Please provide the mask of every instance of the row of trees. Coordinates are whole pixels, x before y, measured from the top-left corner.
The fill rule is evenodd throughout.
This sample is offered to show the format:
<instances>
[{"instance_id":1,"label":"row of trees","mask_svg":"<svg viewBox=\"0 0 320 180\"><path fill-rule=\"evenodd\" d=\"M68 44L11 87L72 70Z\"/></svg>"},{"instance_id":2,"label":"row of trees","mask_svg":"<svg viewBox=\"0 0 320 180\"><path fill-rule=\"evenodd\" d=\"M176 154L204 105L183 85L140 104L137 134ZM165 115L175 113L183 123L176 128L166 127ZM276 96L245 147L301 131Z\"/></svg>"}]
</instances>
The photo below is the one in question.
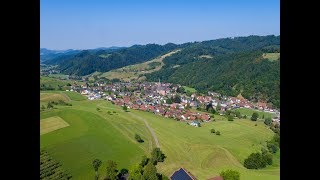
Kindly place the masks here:
<instances>
[{"instance_id":1,"label":"row of trees","mask_svg":"<svg viewBox=\"0 0 320 180\"><path fill-rule=\"evenodd\" d=\"M141 161L139 164L135 164L130 167L129 170L125 169L121 169L120 172L117 168L117 164L115 161L109 160L106 163L106 174L104 178L106 180L116 180L123 179L129 172L128 180L160 180L169 179L163 175L158 173L156 167L157 163L159 162L163 162L166 157L159 148L155 148L151 153L151 157L149 158L145 156L143 156ZM92 163L93 168L95 172L95 179L97 180L99 179L99 175L98 171L101 165L102 165L102 161L98 159L94 159Z\"/></svg>"},{"instance_id":2,"label":"row of trees","mask_svg":"<svg viewBox=\"0 0 320 180\"><path fill-rule=\"evenodd\" d=\"M47 106L42 105L41 108L42 111L46 109L50 109L54 108L54 105L61 105L68 106L72 106L72 104L70 103L68 103L62 100L57 100L59 101L49 101L47 104Z\"/></svg>"},{"instance_id":3,"label":"row of trees","mask_svg":"<svg viewBox=\"0 0 320 180\"><path fill-rule=\"evenodd\" d=\"M62 89L67 87L65 86L71 86L71 84L69 83L65 84L67 85L62 85L58 84L57 87L54 87L50 84L46 85L48 84L41 83L40 86L40 91L45 91L60 90L64 90Z\"/></svg>"},{"instance_id":4,"label":"row of trees","mask_svg":"<svg viewBox=\"0 0 320 180\"><path fill-rule=\"evenodd\" d=\"M157 169L155 165L157 165L158 162L162 162L164 161L166 157L159 148L155 148L151 153L151 158L149 158L145 156L143 156L141 161L140 164L136 164L131 166L129 170L129 175L128 179L131 180L138 180L142 179L147 180L161 180L168 179L167 177L157 172Z\"/></svg>"}]
</instances>

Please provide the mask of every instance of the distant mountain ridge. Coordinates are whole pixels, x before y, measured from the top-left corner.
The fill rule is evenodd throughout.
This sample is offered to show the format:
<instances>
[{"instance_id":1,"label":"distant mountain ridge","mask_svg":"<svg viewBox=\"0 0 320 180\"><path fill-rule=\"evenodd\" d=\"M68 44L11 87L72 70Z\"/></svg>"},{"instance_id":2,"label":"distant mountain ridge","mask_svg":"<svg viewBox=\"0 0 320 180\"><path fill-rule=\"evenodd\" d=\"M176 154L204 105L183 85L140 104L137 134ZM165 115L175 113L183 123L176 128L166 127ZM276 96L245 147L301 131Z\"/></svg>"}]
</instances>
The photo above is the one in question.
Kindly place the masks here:
<instances>
[{"instance_id":1,"label":"distant mountain ridge","mask_svg":"<svg viewBox=\"0 0 320 180\"><path fill-rule=\"evenodd\" d=\"M52 50L44 48L40 48L40 62L43 63L49 60L63 56L67 56L76 54L80 52L80 50L75 50L71 49L65 50Z\"/></svg>"},{"instance_id":2,"label":"distant mountain ridge","mask_svg":"<svg viewBox=\"0 0 320 180\"><path fill-rule=\"evenodd\" d=\"M58 69L62 72L68 74L83 75L87 75L92 73L96 71L103 72L133 64L144 62L166 53L178 47L176 44L169 43L165 45L150 44L144 45L134 45L130 47L126 48L115 48L87 50L83 50L78 53L68 56L62 56L54 58L45 62L46 64L53 65L58 65Z\"/></svg>"},{"instance_id":3,"label":"distant mountain ridge","mask_svg":"<svg viewBox=\"0 0 320 180\"><path fill-rule=\"evenodd\" d=\"M45 62L50 65L50 61L48 60L53 60L51 61L55 62L59 61L59 59L65 59L71 57L73 57L69 55L74 55L84 50L76 49L56 50L55 50L44 48L40 48L40 61L41 63ZM92 49L88 49L94 52L101 50L115 50L125 48L127 47L122 47L113 46L109 47L101 47Z\"/></svg>"}]
</instances>

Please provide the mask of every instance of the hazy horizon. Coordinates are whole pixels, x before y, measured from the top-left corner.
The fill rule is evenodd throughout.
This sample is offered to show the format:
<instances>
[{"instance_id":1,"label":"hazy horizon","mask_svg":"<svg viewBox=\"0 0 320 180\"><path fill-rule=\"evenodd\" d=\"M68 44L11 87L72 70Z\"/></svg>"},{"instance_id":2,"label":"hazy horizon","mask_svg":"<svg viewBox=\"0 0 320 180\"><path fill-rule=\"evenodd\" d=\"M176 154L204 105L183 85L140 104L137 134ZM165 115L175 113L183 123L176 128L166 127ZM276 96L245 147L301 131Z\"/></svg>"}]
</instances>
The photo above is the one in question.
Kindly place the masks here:
<instances>
[{"instance_id":1,"label":"hazy horizon","mask_svg":"<svg viewBox=\"0 0 320 180\"><path fill-rule=\"evenodd\" d=\"M158 44L162 45L169 43L181 44L188 42L212 40L222 38L255 35L263 36L268 35L280 35L280 4L279 0L245 0L239 1L233 0L209 1L205 0L193 1L184 1L180 0L170 1L147 1L143 0L131 1L122 0L116 1L112 0L106 1L93 0L91 1L79 0L57 1L40 0L40 47L55 50L80 49L93 49L103 47L129 47L133 45Z\"/></svg>"},{"instance_id":2,"label":"hazy horizon","mask_svg":"<svg viewBox=\"0 0 320 180\"><path fill-rule=\"evenodd\" d=\"M134 44L127 46L114 46L102 47L86 48L76 48L60 49L53 49L45 47L40 47L40 49L56 50L59 51L72 50L86 50L102 48L111 48L115 47L120 48L124 47L125 48L130 47L136 45L142 45L153 44L157 44L159 43L155 43L149 42L151 43L141 44ZM248 37L246 36L235 36L233 37L223 37L214 39L202 40L205 41L216 40L218 39L229 38L244 37ZM271 35L278 36L281 34L268 34L266 35L255 35L258 36L267 36ZM190 42L203 42L201 41L187 41L189 42L178 43L174 43L175 44L182 44ZM164 45L170 43L171 43L173 42L166 42L168 43L158 44L160 45ZM254 35L247 35L250 36L256 36Z\"/></svg>"}]
</instances>

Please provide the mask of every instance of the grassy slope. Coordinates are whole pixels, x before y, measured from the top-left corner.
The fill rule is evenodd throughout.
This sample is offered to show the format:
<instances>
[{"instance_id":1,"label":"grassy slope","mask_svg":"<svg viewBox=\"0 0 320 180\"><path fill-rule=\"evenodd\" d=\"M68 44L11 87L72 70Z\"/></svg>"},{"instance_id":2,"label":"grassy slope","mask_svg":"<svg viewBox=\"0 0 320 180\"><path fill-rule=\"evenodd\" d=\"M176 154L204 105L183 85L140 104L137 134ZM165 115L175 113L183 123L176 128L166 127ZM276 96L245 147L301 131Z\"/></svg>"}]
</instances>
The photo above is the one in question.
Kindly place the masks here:
<instances>
[{"instance_id":1,"label":"grassy slope","mask_svg":"<svg viewBox=\"0 0 320 180\"><path fill-rule=\"evenodd\" d=\"M181 50L175 50L152 60L142 63L126 66L118 69L112 70L108 72L102 74L101 77L105 77L109 79L116 79L116 78L127 81L137 79L145 79L142 77L139 78L139 74L140 75L151 73L160 70L164 64L162 61L165 57L169 56ZM162 64L154 69L150 69L150 68L149 64L153 62L159 62Z\"/></svg>"},{"instance_id":2,"label":"grassy slope","mask_svg":"<svg viewBox=\"0 0 320 180\"><path fill-rule=\"evenodd\" d=\"M119 116L113 115L115 117L105 119L93 113L70 108L67 110L61 111L57 110L44 112L41 114L41 118L49 117L54 115L58 115L64 119L70 126L41 136L41 148L45 148L49 152L57 159L61 160L63 162L63 166L71 172L75 179L91 179L94 174L91 164L93 159L96 158L102 159L104 163L100 169L100 173L104 175L105 164L106 160L111 159L117 161L119 169L120 168L128 167L129 164L139 162L144 152L133 140L133 135L131 139L124 135L108 121L116 121Z\"/></svg>"},{"instance_id":3,"label":"grassy slope","mask_svg":"<svg viewBox=\"0 0 320 180\"><path fill-rule=\"evenodd\" d=\"M257 110L250 109L246 108L238 108L240 109L236 109L243 115L247 115L247 117L251 117L253 113L253 112L257 112L259 115L259 117L261 120L264 114L264 118L271 117L271 118L275 116L275 114L273 113L265 112Z\"/></svg>"},{"instance_id":4,"label":"grassy slope","mask_svg":"<svg viewBox=\"0 0 320 180\"><path fill-rule=\"evenodd\" d=\"M197 90L191 87L185 86L182 87L187 91L193 92L191 93L197 92Z\"/></svg>"},{"instance_id":5,"label":"grassy slope","mask_svg":"<svg viewBox=\"0 0 320 180\"><path fill-rule=\"evenodd\" d=\"M69 170L75 179L90 179L95 175L91 165L92 158L100 158L104 162L109 159L115 160L118 164L118 168L127 168L133 163L139 162L143 154L149 154L150 150L155 146L150 133L145 126L142 120L130 115L132 113L147 120L149 124L154 130L160 142L161 148L167 156L166 162L158 164L158 170L163 173L169 176L172 172L182 166L186 168L194 174L199 179L205 179L217 175L222 170L226 168L237 169L241 174L241 179L279 179L280 175L278 166L268 168L261 170L247 170L240 164L251 152L258 151L261 147L260 143L271 138L273 134L261 121L255 122L248 120L236 120L232 122L218 120L215 122L206 123L200 128L191 127L185 123L180 122L154 115L150 113L132 110L126 113L121 110L121 108L103 100L97 101L72 101L73 106L69 107L59 105L57 109L46 111L40 113L41 119L53 116L59 116L65 120L70 126L41 136L41 148L47 149L55 158L63 163L65 169ZM140 144L134 141L134 133L138 133L146 142ZM221 136L217 136L208 132L213 127L221 132ZM98 172L104 176L105 163ZM276 165L279 165L279 153L274 160ZM95 109L98 107L101 109L99 112ZM109 110L112 115L107 115ZM253 126L256 122L259 126Z\"/></svg>"},{"instance_id":6,"label":"grassy slope","mask_svg":"<svg viewBox=\"0 0 320 180\"><path fill-rule=\"evenodd\" d=\"M66 102L73 101L79 101L88 99L84 96L76 92L66 91L41 91L40 94L40 106L44 105L45 107L49 101L57 101L62 100Z\"/></svg>"},{"instance_id":7,"label":"grassy slope","mask_svg":"<svg viewBox=\"0 0 320 180\"><path fill-rule=\"evenodd\" d=\"M69 83L72 84L76 81L70 80L62 80L57 78L44 76L40 76L40 84L46 84L44 85L48 86L50 85L56 89L58 89L58 85L63 86L63 90L68 89L70 89L70 87L65 86ZM77 84L84 84L83 82L77 81Z\"/></svg>"},{"instance_id":8,"label":"grassy slope","mask_svg":"<svg viewBox=\"0 0 320 180\"><path fill-rule=\"evenodd\" d=\"M203 123L201 128L196 128L183 123L160 117L155 118L150 115L143 112L138 112L136 113L143 117L148 118L150 126L154 128L161 145L161 148L168 157L164 164L160 164L158 167L161 171L168 175L181 166L186 168L200 179L205 179L219 174L219 172L225 168L233 168L239 170L243 179L279 179L279 170L275 169L269 168L269 172L261 173L267 170L254 171L245 169L239 162L243 163L244 159L251 153L260 150L263 143L272 137L273 133L261 122L257 122L258 126L254 126L256 122L252 122L249 120L235 120L234 122L224 121L219 121L207 123ZM209 132L212 127L221 132L221 136L214 135Z\"/></svg>"}]
</instances>

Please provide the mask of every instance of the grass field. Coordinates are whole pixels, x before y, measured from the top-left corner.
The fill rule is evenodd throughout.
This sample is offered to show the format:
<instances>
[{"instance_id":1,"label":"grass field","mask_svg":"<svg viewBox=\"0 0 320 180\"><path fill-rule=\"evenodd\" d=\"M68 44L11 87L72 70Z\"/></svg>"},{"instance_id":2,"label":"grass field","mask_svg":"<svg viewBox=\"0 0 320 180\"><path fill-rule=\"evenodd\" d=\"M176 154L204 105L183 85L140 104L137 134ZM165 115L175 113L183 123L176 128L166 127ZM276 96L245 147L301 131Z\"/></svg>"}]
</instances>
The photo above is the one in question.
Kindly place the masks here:
<instances>
[{"instance_id":1,"label":"grass field","mask_svg":"<svg viewBox=\"0 0 320 180\"><path fill-rule=\"evenodd\" d=\"M86 100L88 98L76 92L68 91L64 91L60 93L67 95L71 100L76 101Z\"/></svg>"},{"instance_id":2,"label":"grass field","mask_svg":"<svg viewBox=\"0 0 320 180\"><path fill-rule=\"evenodd\" d=\"M65 94L52 92L45 91L47 92L41 92L40 95L40 102L59 101L57 100L69 101L69 100L68 96L63 95Z\"/></svg>"},{"instance_id":3,"label":"grass field","mask_svg":"<svg viewBox=\"0 0 320 180\"><path fill-rule=\"evenodd\" d=\"M279 59L280 57L280 53L264 53L263 56L263 58L265 58L271 61L275 61Z\"/></svg>"},{"instance_id":4,"label":"grass field","mask_svg":"<svg viewBox=\"0 0 320 180\"><path fill-rule=\"evenodd\" d=\"M68 126L70 125L64 121L64 120L59 117L55 116L47 118L41 120L40 123L40 135L48 133Z\"/></svg>"},{"instance_id":5,"label":"grass field","mask_svg":"<svg viewBox=\"0 0 320 180\"><path fill-rule=\"evenodd\" d=\"M49 85L57 90L58 90L60 84L60 86L61 86L63 90L70 89L70 87L66 85L69 83L69 84L73 84L75 82L71 80L64 80L53 77L41 76L40 77L40 85L42 84L48 87ZM58 75L51 75L54 76L68 76L66 75L56 74ZM84 84L83 82L77 81L77 84Z\"/></svg>"},{"instance_id":6,"label":"grass field","mask_svg":"<svg viewBox=\"0 0 320 180\"><path fill-rule=\"evenodd\" d=\"M276 179L280 179L280 152L274 158L274 165L261 170L248 170L242 166L243 161L250 153L259 151L266 140L270 140L274 133L264 125L262 121L253 122L249 120L236 120L232 122L227 121L222 118L217 118L216 122L202 123L202 127L196 128L181 122L155 115L151 113L133 110L128 110L131 112L124 112L121 108L110 103L104 100L96 100L94 101L82 100L77 101L71 100L73 107L59 106L56 109L40 112L40 119L44 119L56 116L60 117L71 126L41 135L40 142L40 148L45 149L57 160L62 163L64 169L71 173L74 179L90 179L94 178L94 171L91 164L94 158L100 158L103 162L102 167L98 170L102 178L105 174L105 163L108 159L115 160L118 164L118 169L124 168L128 169L131 164L138 163L141 159L141 155L148 155L155 145L152 135L145 125L143 120L146 120L155 133L159 142L161 149L167 157L164 162L157 165L158 171L170 176L173 171L181 167L185 167L200 180L216 176L224 169L234 169L239 171L241 175L241 179L251 180ZM137 143L134 138L135 133L139 134L145 142ZM221 132L221 137L209 132L212 127ZM95 110L99 107L100 111Z\"/></svg>"},{"instance_id":7,"label":"grass field","mask_svg":"<svg viewBox=\"0 0 320 180\"><path fill-rule=\"evenodd\" d=\"M186 91L190 91L192 93L197 92L197 90L193 88L187 86L183 86L183 87Z\"/></svg>"},{"instance_id":8,"label":"grass field","mask_svg":"<svg viewBox=\"0 0 320 180\"><path fill-rule=\"evenodd\" d=\"M275 113L271 113L262 111L256 110L245 108L238 108L240 109L236 109L243 115L247 115L248 118L251 117L254 112L257 112L259 116L258 118L262 119L262 117L267 118L267 117L271 117L271 118L277 115Z\"/></svg>"}]
</instances>

